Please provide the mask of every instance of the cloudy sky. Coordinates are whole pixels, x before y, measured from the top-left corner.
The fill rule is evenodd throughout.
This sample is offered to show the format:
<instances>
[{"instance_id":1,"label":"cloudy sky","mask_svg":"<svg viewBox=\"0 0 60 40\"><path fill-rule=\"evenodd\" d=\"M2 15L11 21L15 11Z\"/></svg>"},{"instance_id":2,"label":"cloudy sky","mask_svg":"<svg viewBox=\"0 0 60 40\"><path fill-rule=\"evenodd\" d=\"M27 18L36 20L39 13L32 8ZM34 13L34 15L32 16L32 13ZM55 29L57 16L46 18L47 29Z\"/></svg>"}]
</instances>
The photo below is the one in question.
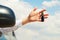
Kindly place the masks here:
<instances>
[{"instance_id":1,"label":"cloudy sky","mask_svg":"<svg viewBox=\"0 0 60 40\"><path fill-rule=\"evenodd\" d=\"M16 18L17 20L21 20L29 15L30 11L35 7L37 7L39 9L46 9L49 14L49 15L48 19L44 22L43 23L41 22L36 22L27 24L21 27L15 31L16 36L17 40L60 40L60 0L0 0L0 5L4 5L9 7L15 12Z\"/></svg>"}]
</instances>

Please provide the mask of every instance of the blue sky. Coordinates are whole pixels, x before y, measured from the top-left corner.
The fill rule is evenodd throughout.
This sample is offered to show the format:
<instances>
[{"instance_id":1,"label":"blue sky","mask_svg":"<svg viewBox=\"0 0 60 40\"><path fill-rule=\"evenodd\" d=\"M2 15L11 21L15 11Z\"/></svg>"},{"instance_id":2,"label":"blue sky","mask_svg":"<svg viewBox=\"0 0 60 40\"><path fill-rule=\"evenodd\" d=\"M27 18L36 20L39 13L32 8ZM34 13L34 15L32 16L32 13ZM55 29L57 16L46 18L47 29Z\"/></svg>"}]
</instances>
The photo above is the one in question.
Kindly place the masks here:
<instances>
[{"instance_id":1,"label":"blue sky","mask_svg":"<svg viewBox=\"0 0 60 40\"><path fill-rule=\"evenodd\" d=\"M57 2L55 2L56 0L23 0L23 1L27 2L32 5L33 7L43 8L43 5L42 4L44 1L47 2L47 4L51 2L52 3L52 1L54 1L55 3L57 4ZM54 6L51 7L48 7L46 9L49 14L54 15L55 11L57 11L60 10L60 5L56 5L54 4ZM60 2L59 0L57 0L58 1ZM53 5L53 4L52 5Z\"/></svg>"},{"instance_id":2,"label":"blue sky","mask_svg":"<svg viewBox=\"0 0 60 40\"><path fill-rule=\"evenodd\" d=\"M40 7L42 2L46 0L22 0L29 3L34 7L37 6L39 8ZM51 0L47 0L45 1L49 1Z\"/></svg>"}]
</instances>

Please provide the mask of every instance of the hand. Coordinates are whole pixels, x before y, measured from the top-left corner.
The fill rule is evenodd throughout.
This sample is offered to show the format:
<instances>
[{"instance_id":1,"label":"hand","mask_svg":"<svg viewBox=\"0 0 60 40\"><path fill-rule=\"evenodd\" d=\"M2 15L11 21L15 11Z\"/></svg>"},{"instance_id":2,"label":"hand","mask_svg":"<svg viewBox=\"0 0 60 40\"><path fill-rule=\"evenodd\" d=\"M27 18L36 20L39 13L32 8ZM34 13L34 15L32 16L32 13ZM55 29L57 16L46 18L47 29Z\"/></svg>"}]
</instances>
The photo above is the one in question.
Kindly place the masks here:
<instances>
[{"instance_id":1,"label":"hand","mask_svg":"<svg viewBox=\"0 0 60 40\"><path fill-rule=\"evenodd\" d=\"M29 22L35 22L36 21L41 22L41 16L42 12L47 11L44 9L38 12L36 12L37 8L34 8L31 12L28 18L29 20ZM45 19L48 18L48 14L44 14L44 17Z\"/></svg>"},{"instance_id":2,"label":"hand","mask_svg":"<svg viewBox=\"0 0 60 40\"><path fill-rule=\"evenodd\" d=\"M37 8L34 8L30 13L28 17L21 23L24 24L31 22L37 22L35 21L41 22L41 16L42 12L47 11L44 9L38 12L36 12ZM48 18L48 14L44 14L44 19Z\"/></svg>"}]
</instances>

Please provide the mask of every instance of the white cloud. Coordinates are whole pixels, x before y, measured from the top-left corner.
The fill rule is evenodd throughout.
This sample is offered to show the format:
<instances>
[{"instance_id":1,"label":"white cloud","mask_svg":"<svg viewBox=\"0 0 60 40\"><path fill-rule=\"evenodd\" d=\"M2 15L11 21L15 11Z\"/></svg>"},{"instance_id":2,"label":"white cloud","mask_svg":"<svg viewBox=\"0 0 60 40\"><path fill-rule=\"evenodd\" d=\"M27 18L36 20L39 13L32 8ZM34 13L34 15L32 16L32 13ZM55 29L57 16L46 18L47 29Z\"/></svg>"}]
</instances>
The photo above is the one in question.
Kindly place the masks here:
<instances>
[{"instance_id":1,"label":"white cloud","mask_svg":"<svg viewBox=\"0 0 60 40\"><path fill-rule=\"evenodd\" d=\"M32 40L33 36L35 36L39 35L39 33L35 31L28 29L23 28L19 28L19 29L15 31L15 32L17 39L18 40Z\"/></svg>"},{"instance_id":2,"label":"white cloud","mask_svg":"<svg viewBox=\"0 0 60 40\"><path fill-rule=\"evenodd\" d=\"M17 39L20 40L60 40L60 17L59 19L58 16L59 18L60 14L59 16L56 14L53 16L50 15L48 19L46 19L48 20L42 23L43 22L36 22L27 24L15 31L17 36L18 37L22 37ZM57 19L58 18L57 20L56 17L57 15ZM58 20L59 20L59 21L58 22ZM18 33L18 34L17 35L17 33Z\"/></svg>"},{"instance_id":3,"label":"white cloud","mask_svg":"<svg viewBox=\"0 0 60 40\"><path fill-rule=\"evenodd\" d=\"M60 1L56 0L51 0L53 1L45 1L41 4L46 7L51 7L60 5Z\"/></svg>"}]
</instances>

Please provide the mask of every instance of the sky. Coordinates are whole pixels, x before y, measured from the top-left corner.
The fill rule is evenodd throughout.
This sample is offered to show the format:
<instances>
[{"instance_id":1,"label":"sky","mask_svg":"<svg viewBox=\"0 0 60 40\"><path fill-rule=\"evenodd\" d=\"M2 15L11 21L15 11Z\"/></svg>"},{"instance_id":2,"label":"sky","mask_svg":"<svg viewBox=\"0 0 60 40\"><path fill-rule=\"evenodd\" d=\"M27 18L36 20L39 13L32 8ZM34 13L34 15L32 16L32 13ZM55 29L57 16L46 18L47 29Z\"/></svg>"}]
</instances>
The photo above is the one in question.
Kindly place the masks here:
<instances>
[{"instance_id":1,"label":"sky","mask_svg":"<svg viewBox=\"0 0 60 40\"><path fill-rule=\"evenodd\" d=\"M45 8L46 8L46 9L49 13L50 15L54 15L54 12L60 10L60 3L59 5L60 1L58 0L24 0L24 1L29 3L34 7L43 8L41 9ZM53 12L52 13L52 11L53 11Z\"/></svg>"},{"instance_id":2,"label":"sky","mask_svg":"<svg viewBox=\"0 0 60 40\"><path fill-rule=\"evenodd\" d=\"M15 32L17 40L60 40L60 0L37 0L39 1L35 0L0 0L0 5L2 5L10 7L14 12L16 16L17 21L18 20L21 20L29 15L29 14L34 7L37 7L39 9L46 9L49 14L49 15L48 19L44 22L35 22L29 23L20 27L19 25L20 29L19 27Z\"/></svg>"}]
</instances>

